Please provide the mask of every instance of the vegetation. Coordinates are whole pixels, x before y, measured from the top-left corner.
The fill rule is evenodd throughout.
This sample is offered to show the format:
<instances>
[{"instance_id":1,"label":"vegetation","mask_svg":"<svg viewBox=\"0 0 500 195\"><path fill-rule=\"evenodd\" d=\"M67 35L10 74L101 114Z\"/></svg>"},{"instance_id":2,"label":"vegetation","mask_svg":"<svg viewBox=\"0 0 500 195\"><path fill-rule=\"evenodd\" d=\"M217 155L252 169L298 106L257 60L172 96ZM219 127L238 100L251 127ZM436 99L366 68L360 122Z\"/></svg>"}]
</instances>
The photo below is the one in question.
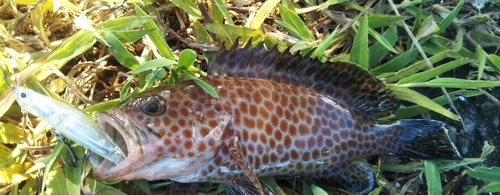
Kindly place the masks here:
<instances>
[{"instance_id":1,"label":"vegetation","mask_svg":"<svg viewBox=\"0 0 500 195\"><path fill-rule=\"evenodd\" d=\"M1 2L0 24L0 65L8 74L0 82L0 181L0 194L76 194L83 193L114 194L149 194L152 190L169 188L170 182L125 181L101 182L94 180L89 165L81 162L75 167L65 166L60 158L67 155L67 150L50 132L46 123L36 118L22 113L9 89L9 85L23 85L50 96L63 99L91 114L111 108L144 90L157 86L192 79L213 95L217 95L212 88L196 78L207 75L202 71L206 61L223 42L229 47L239 36L243 42L252 38L254 45L264 43L268 48L277 45L281 51L290 46L292 52L309 53L324 60L349 60L370 71L390 87L397 98L414 104L397 111L389 120L413 117L431 111L458 121L461 117L451 102L460 97L486 95L499 105L499 101L487 92L489 88L500 86L500 57L490 48L498 46L500 29L493 19L494 13L479 14L466 9L463 1L438 4L426 1L404 1L399 4L382 1L377 4L339 0L318 1L306 0L298 2L287 0L271 0L263 2L210 0L197 2L178 0L164 1L48 0L44 1L24 0L11 0ZM466 158L461 162L438 161L414 161L401 165L372 165L376 172L414 173L402 189L379 174L377 180L381 185L370 194L378 194L384 187L392 192L404 193L412 183L424 174L428 193L433 194L450 193L450 189L440 177L440 173L457 168L465 168L463 173L485 182L469 189L466 193L500 192L500 167L467 166L484 161L495 148L485 142L482 155L477 158ZM477 67L475 72L467 77L463 74L457 76L447 73L465 65ZM442 96L428 97L416 90L423 87L441 88ZM303 184L303 194L323 194L321 189ZM468 25L485 25L486 31L469 30ZM211 194L221 193L222 188L208 184L201 187L215 189ZM276 194L293 194L292 189L283 186ZM80 146L74 145L73 149L82 157L84 149ZM265 178L267 185L277 181L272 178ZM14 84L8 78L16 74ZM456 16L466 14L465 18Z\"/></svg>"}]
</instances>

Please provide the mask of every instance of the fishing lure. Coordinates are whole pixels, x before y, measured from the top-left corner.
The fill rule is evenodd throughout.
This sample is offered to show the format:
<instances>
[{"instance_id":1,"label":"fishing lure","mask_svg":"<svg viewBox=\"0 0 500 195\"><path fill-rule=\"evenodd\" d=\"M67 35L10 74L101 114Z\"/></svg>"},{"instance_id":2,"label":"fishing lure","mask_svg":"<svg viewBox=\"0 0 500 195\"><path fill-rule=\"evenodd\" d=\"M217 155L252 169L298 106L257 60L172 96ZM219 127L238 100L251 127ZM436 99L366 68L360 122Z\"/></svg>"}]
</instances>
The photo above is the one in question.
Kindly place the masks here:
<instances>
[{"instance_id":1,"label":"fishing lure","mask_svg":"<svg viewBox=\"0 0 500 195\"><path fill-rule=\"evenodd\" d=\"M103 157L116 164L121 163L126 157L123 152L108 134L106 134L102 128L85 113L69 104L54 99L36 92L27 88L19 86L11 86L10 91L16 96L16 100L23 109L35 116L39 117L53 127L57 133L85 147L91 151Z\"/></svg>"}]
</instances>

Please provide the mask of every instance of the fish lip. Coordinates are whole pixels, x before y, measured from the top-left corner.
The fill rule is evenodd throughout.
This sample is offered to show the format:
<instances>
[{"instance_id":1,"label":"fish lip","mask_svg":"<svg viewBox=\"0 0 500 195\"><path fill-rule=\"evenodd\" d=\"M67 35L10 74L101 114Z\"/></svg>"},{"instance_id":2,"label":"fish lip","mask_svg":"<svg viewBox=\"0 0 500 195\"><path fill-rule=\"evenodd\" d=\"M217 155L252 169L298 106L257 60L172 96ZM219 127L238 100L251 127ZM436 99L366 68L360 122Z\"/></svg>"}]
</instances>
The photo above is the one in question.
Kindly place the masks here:
<instances>
[{"instance_id":1,"label":"fish lip","mask_svg":"<svg viewBox=\"0 0 500 195\"><path fill-rule=\"evenodd\" d=\"M131 131L135 131L136 127L122 117L125 115L119 110L115 109L111 109L106 112L100 112L95 114L96 120L103 129L117 144L126 156L125 160L118 163L114 163L110 161L95 154L92 154L89 160L98 179L107 180L117 176L114 174L107 174L117 172L116 170L122 169L126 169L130 165L132 160L129 152L132 146L131 143L128 143L130 139L127 139L125 130Z\"/></svg>"}]
</instances>

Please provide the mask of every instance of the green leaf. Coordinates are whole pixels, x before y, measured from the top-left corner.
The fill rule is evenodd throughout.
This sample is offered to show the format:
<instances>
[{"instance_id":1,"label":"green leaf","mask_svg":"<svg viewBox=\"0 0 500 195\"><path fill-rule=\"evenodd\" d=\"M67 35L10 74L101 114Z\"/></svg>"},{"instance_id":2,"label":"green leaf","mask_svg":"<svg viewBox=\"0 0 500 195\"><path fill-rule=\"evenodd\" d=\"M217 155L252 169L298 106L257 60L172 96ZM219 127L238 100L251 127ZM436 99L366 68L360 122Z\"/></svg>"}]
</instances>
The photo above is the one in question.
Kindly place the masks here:
<instances>
[{"instance_id":1,"label":"green leaf","mask_svg":"<svg viewBox=\"0 0 500 195\"><path fill-rule=\"evenodd\" d=\"M500 42L500 37L494 35L489 33L477 30L472 30L468 32L469 36L478 44L484 47L497 47Z\"/></svg>"},{"instance_id":2,"label":"green leaf","mask_svg":"<svg viewBox=\"0 0 500 195\"><path fill-rule=\"evenodd\" d=\"M100 23L96 26L96 29L100 29L104 28L113 31L117 30L124 31L136 28L145 23L155 18L156 17L150 16L125 16L118 18L104 21Z\"/></svg>"},{"instance_id":3,"label":"green leaf","mask_svg":"<svg viewBox=\"0 0 500 195\"><path fill-rule=\"evenodd\" d=\"M321 42L318 46L313 53L312 57L319 57L323 56L323 54L331 43L332 41L336 36L338 32L338 28L336 28L327 38L322 41ZM298 45L297 43L296 45Z\"/></svg>"},{"instance_id":4,"label":"green leaf","mask_svg":"<svg viewBox=\"0 0 500 195\"><path fill-rule=\"evenodd\" d=\"M66 63L90 49L96 41L93 31L82 30L77 32L73 35L67 39L58 47L55 50L48 54L48 56L42 63L39 67L35 67L37 63L32 64L22 71L21 74L27 74L25 76L31 76L34 72L35 76L38 80L42 80L49 76L53 72L46 71L42 71L36 72L29 67L34 65L35 70L46 67L56 68L58 69L65 65ZM18 82L23 83L27 77L23 79L19 78L22 76L19 76ZM24 71L29 70L31 71Z\"/></svg>"},{"instance_id":5,"label":"green leaf","mask_svg":"<svg viewBox=\"0 0 500 195\"><path fill-rule=\"evenodd\" d=\"M65 167L66 173L66 188L67 194L80 194L81 189L80 187L82 176L82 170L83 170L81 161L80 163L79 161L75 167L71 166L67 166ZM78 146L72 147L76 155L81 156L83 156L84 152L83 147L79 145Z\"/></svg>"},{"instance_id":6,"label":"green leaf","mask_svg":"<svg viewBox=\"0 0 500 195\"><path fill-rule=\"evenodd\" d=\"M155 59L145 62L136 68L128 72L131 74L136 74L142 72L151 70L156 68L165 67L168 69L172 69L172 65L179 63L177 61L166 59Z\"/></svg>"},{"instance_id":7,"label":"green leaf","mask_svg":"<svg viewBox=\"0 0 500 195\"><path fill-rule=\"evenodd\" d=\"M368 69L369 61L368 39L368 28L369 30L368 23L367 14L365 14L360 18L358 31L354 39L353 45L351 51L350 57L350 61L354 62L360 66L365 69Z\"/></svg>"},{"instance_id":8,"label":"green leaf","mask_svg":"<svg viewBox=\"0 0 500 195\"><path fill-rule=\"evenodd\" d=\"M260 29L265 19L268 17L272 10L274 10L276 6L280 1L281 0L269 0L264 2L255 15L255 17L250 21L248 22L250 23L249 27L255 29Z\"/></svg>"},{"instance_id":9,"label":"green leaf","mask_svg":"<svg viewBox=\"0 0 500 195\"><path fill-rule=\"evenodd\" d=\"M116 31L112 31L115 36L123 43L132 43L142 38L146 35L154 31L154 29L146 29L144 30L132 30Z\"/></svg>"},{"instance_id":10,"label":"green leaf","mask_svg":"<svg viewBox=\"0 0 500 195\"><path fill-rule=\"evenodd\" d=\"M464 2L465 1L459 1L459 2L454 8L443 21L439 23L439 31L435 34L439 34L445 30L453 21L456 17L460 11L462 6L463 6Z\"/></svg>"},{"instance_id":11,"label":"green leaf","mask_svg":"<svg viewBox=\"0 0 500 195\"><path fill-rule=\"evenodd\" d=\"M373 29L382 27L387 26L392 26L400 22L401 21L405 21L403 20L410 18L407 16L400 16L392 15L378 14L368 15L368 23L369 27Z\"/></svg>"},{"instance_id":12,"label":"green leaf","mask_svg":"<svg viewBox=\"0 0 500 195\"><path fill-rule=\"evenodd\" d=\"M376 65L386 57L389 51L387 47L386 47L380 42L376 42L370 46L369 49L369 62L370 68L375 66ZM393 46L396 42L398 38L397 27L397 25L392 25L382 34L383 38L388 41L389 45ZM408 62L410 61L405 61Z\"/></svg>"},{"instance_id":13,"label":"green leaf","mask_svg":"<svg viewBox=\"0 0 500 195\"><path fill-rule=\"evenodd\" d=\"M436 87L457 88L481 88L496 87L500 86L500 81L494 81L472 80L453 78L438 78L427 82L421 83L411 83L398 85L398 86L405 87Z\"/></svg>"},{"instance_id":14,"label":"green leaf","mask_svg":"<svg viewBox=\"0 0 500 195\"><path fill-rule=\"evenodd\" d=\"M310 42L314 41L315 39L313 35L309 30L300 17L293 11L281 5L277 5L280 11L281 18L283 19L283 22L281 22L275 21L279 24L286 28L292 35L293 36L302 40Z\"/></svg>"},{"instance_id":15,"label":"green leaf","mask_svg":"<svg viewBox=\"0 0 500 195\"><path fill-rule=\"evenodd\" d=\"M368 28L368 30L369 34L385 47L385 48L390 50L391 52L396 53L397 53L396 48L395 50L391 43L387 40L382 35L370 28Z\"/></svg>"},{"instance_id":16,"label":"green leaf","mask_svg":"<svg viewBox=\"0 0 500 195\"><path fill-rule=\"evenodd\" d=\"M214 3L223 15L229 25L234 25L234 23L231 16L228 11L226 5L221 1L223 0L214 0Z\"/></svg>"},{"instance_id":17,"label":"green leaf","mask_svg":"<svg viewBox=\"0 0 500 195\"><path fill-rule=\"evenodd\" d=\"M489 167L480 166L482 167L475 167L474 169L466 171L468 172L466 173L470 176L480 180L492 181L496 182L500 182L500 167L493 167L487 168Z\"/></svg>"},{"instance_id":18,"label":"green leaf","mask_svg":"<svg viewBox=\"0 0 500 195\"><path fill-rule=\"evenodd\" d=\"M212 38L205 28L198 20L194 20L193 23L193 27L195 31L196 37L199 41L210 44L214 43L213 42Z\"/></svg>"},{"instance_id":19,"label":"green leaf","mask_svg":"<svg viewBox=\"0 0 500 195\"><path fill-rule=\"evenodd\" d=\"M312 186L311 184L311 189L314 195L328 195L328 193L326 191L319 187L313 184Z\"/></svg>"},{"instance_id":20,"label":"green leaf","mask_svg":"<svg viewBox=\"0 0 500 195\"><path fill-rule=\"evenodd\" d=\"M491 62L491 68L495 70L499 75L500 73L500 58L499 56L494 54L489 54L487 60L488 58L488 62Z\"/></svg>"},{"instance_id":21,"label":"green leaf","mask_svg":"<svg viewBox=\"0 0 500 195\"><path fill-rule=\"evenodd\" d=\"M484 189L485 192L492 192L490 193L500 192L500 182L489 182L481 189Z\"/></svg>"},{"instance_id":22,"label":"green leaf","mask_svg":"<svg viewBox=\"0 0 500 195\"><path fill-rule=\"evenodd\" d=\"M482 152L480 158L482 159L486 159L486 157L494 151L495 147L490 145L489 145L487 141L484 141L484 145L482 149Z\"/></svg>"},{"instance_id":23,"label":"green leaf","mask_svg":"<svg viewBox=\"0 0 500 195\"><path fill-rule=\"evenodd\" d=\"M101 112L102 112L115 107L120 104L120 99L115 99L111 100L99 103L88 107L82 110L88 113Z\"/></svg>"},{"instance_id":24,"label":"green leaf","mask_svg":"<svg viewBox=\"0 0 500 195\"><path fill-rule=\"evenodd\" d=\"M485 51L484 51L480 45L478 45L476 49L476 55L478 62L478 76L477 80L481 80L485 65L486 61L486 55L487 55Z\"/></svg>"},{"instance_id":25,"label":"green leaf","mask_svg":"<svg viewBox=\"0 0 500 195\"><path fill-rule=\"evenodd\" d=\"M402 100L414 103L421 106L431 110L442 115L454 120L460 120L459 116L458 116L447 109L438 104L431 100L427 97L413 90L406 88L398 86L390 85L388 85L387 88L392 91L392 96L393 94L395 98Z\"/></svg>"},{"instance_id":26,"label":"green leaf","mask_svg":"<svg viewBox=\"0 0 500 195\"><path fill-rule=\"evenodd\" d=\"M219 96L216 90L211 86L207 83L205 81L201 80L188 72L184 70L181 71L184 76L185 76L189 79L191 79L199 85L199 86L213 97L215 98L219 98Z\"/></svg>"},{"instance_id":27,"label":"green leaf","mask_svg":"<svg viewBox=\"0 0 500 195\"><path fill-rule=\"evenodd\" d=\"M431 195L442 194L442 189L440 176L439 172L438 167L433 161L428 160L424 160L424 170L428 188L428 194Z\"/></svg>"},{"instance_id":28,"label":"green leaf","mask_svg":"<svg viewBox=\"0 0 500 195\"><path fill-rule=\"evenodd\" d=\"M413 105L415 106L410 106L402 108L397 109L394 114L396 116L392 117L389 117L390 120L401 119L410 118L424 113L429 111L429 109L418 105ZM448 93L451 97L452 101L456 100L458 96L468 97L472 97L482 95L484 95L484 93L479 91L473 90L459 90ZM445 95L443 95L436 98L432 99L432 101L440 105L444 105L449 103Z\"/></svg>"},{"instance_id":29,"label":"green leaf","mask_svg":"<svg viewBox=\"0 0 500 195\"><path fill-rule=\"evenodd\" d=\"M220 38L230 42L225 43L228 44L232 44L232 41L239 37L241 41L245 41L251 38L256 38L262 35L263 34L260 30L256 29L254 29L242 26L220 24L216 23L211 23L213 24L206 24L206 28L208 31L213 33L219 36Z\"/></svg>"},{"instance_id":30,"label":"green leaf","mask_svg":"<svg viewBox=\"0 0 500 195\"><path fill-rule=\"evenodd\" d=\"M404 78L397 82L397 84L411 83L427 81L427 80L435 77L443 73L469 63L472 61L468 59L458 59L453 61L452 61L439 66L432 69L414 74Z\"/></svg>"},{"instance_id":31,"label":"green leaf","mask_svg":"<svg viewBox=\"0 0 500 195\"><path fill-rule=\"evenodd\" d=\"M171 2L175 4L175 5L183 10L190 15L196 18L197 19L201 19L202 17L201 12L197 6L190 0L171 0Z\"/></svg>"},{"instance_id":32,"label":"green leaf","mask_svg":"<svg viewBox=\"0 0 500 195\"><path fill-rule=\"evenodd\" d=\"M190 67L194 62L195 61L197 56L196 52L190 49L185 49L183 50L182 50L179 56L178 67L181 68L186 68L186 69Z\"/></svg>"},{"instance_id":33,"label":"green leaf","mask_svg":"<svg viewBox=\"0 0 500 195\"><path fill-rule=\"evenodd\" d=\"M176 60L175 56L166 42L164 38L160 32L157 25L152 21L148 21L143 24L144 29L154 29L154 31L149 34L148 35L148 36L151 40L158 51L162 56L168 59L172 60ZM140 16L147 16L147 15L139 6L135 5L135 10L137 15Z\"/></svg>"},{"instance_id":34,"label":"green leaf","mask_svg":"<svg viewBox=\"0 0 500 195\"><path fill-rule=\"evenodd\" d=\"M104 39L106 43L109 47L111 52L118 62L124 66L130 69L134 69L139 66L139 63L133 54L131 54L112 32L106 29L103 29L102 31Z\"/></svg>"},{"instance_id":35,"label":"green leaf","mask_svg":"<svg viewBox=\"0 0 500 195\"><path fill-rule=\"evenodd\" d=\"M387 77L386 81L387 83L391 83L408 76L411 75L420 70L425 69L428 67L425 61L421 60L405 68L400 70L392 75L388 76L385 77ZM428 58L432 65L446 58L459 58L463 57L459 54L450 50L446 50L448 51L443 51L434 55Z\"/></svg>"},{"instance_id":36,"label":"green leaf","mask_svg":"<svg viewBox=\"0 0 500 195\"><path fill-rule=\"evenodd\" d=\"M477 185L475 185L467 191L464 195L477 195Z\"/></svg>"},{"instance_id":37,"label":"green leaf","mask_svg":"<svg viewBox=\"0 0 500 195\"><path fill-rule=\"evenodd\" d=\"M329 0L325 2L320 4L318 8L318 10L324 10L328 8L329 8L330 5L335 5L340 4L346 2L346 0Z\"/></svg>"},{"instance_id":38,"label":"green leaf","mask_svg":"<svg viewBox=\"0 0 500 195\"><path fill-rule=\"evenodd\" d=\"M94 194L105 195L126 195L126 193L124 193L117 189L99 182L98 181L87 177L86 180L86 182L89 186L90 191Z\"/></svg>"},{"instance_id":39,"label":"green leaf","mask_svg":"<svg viewBox=\"0 0 500 195\"><path fill-rule=\"evenodd\" d=\"M418 51L415 47L414 49L404 52L406 53L401 54L390 61L380 66L375 68L370 71L374 74L379 74L398 71L402 69L414 60L418 53Z\"/></svg>"}]
</instances>

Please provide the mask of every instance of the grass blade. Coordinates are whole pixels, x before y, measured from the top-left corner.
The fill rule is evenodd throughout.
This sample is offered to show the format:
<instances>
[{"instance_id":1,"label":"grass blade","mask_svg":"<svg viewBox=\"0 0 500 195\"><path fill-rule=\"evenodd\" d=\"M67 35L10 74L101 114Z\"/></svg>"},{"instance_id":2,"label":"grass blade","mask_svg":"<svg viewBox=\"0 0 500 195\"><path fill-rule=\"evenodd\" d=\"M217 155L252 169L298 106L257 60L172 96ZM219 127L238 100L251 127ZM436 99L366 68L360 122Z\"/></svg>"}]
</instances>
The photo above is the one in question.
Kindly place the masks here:
<instances>
[{"instance_id":1,"label":"grass blade","mask_svg":"<svg viewBox=\"0 0 500 195\"><path fill-rule=\"evenodd\" d=\"M458 116L435 102L431 100L427 97L413 90L399 86L389 85L386 87L393 92L391 93L398 99L414 103L421 106L440 114L454 120L459 120L459 116Z\"/></svg>"},{"instance_id":2,"label":"grass blade","mask_svg":"<svg viewBox=\"0 0 500 195\"><path fill-rule=\"evenodd\" d=\"M358 31L355 36L353 45L351 51L350 57L350 61L351 61L357 64L363 68L368 70L369 63L369 59L368 38L368 23L367 14L365 14L360 18Z\"/></svg>"},{"instance_id":3,"label":"grass blade","mask_svg":"<svg viewBox=\"0 0 500 195\"><path fill-rule=\"evenodd\" d=\"M440 175L438 168L438 166L432 161L428 160L424 160L424 170L428 188L428 194L431 195L442 194L442 189Z\"/></svg>"}]
</instances>

